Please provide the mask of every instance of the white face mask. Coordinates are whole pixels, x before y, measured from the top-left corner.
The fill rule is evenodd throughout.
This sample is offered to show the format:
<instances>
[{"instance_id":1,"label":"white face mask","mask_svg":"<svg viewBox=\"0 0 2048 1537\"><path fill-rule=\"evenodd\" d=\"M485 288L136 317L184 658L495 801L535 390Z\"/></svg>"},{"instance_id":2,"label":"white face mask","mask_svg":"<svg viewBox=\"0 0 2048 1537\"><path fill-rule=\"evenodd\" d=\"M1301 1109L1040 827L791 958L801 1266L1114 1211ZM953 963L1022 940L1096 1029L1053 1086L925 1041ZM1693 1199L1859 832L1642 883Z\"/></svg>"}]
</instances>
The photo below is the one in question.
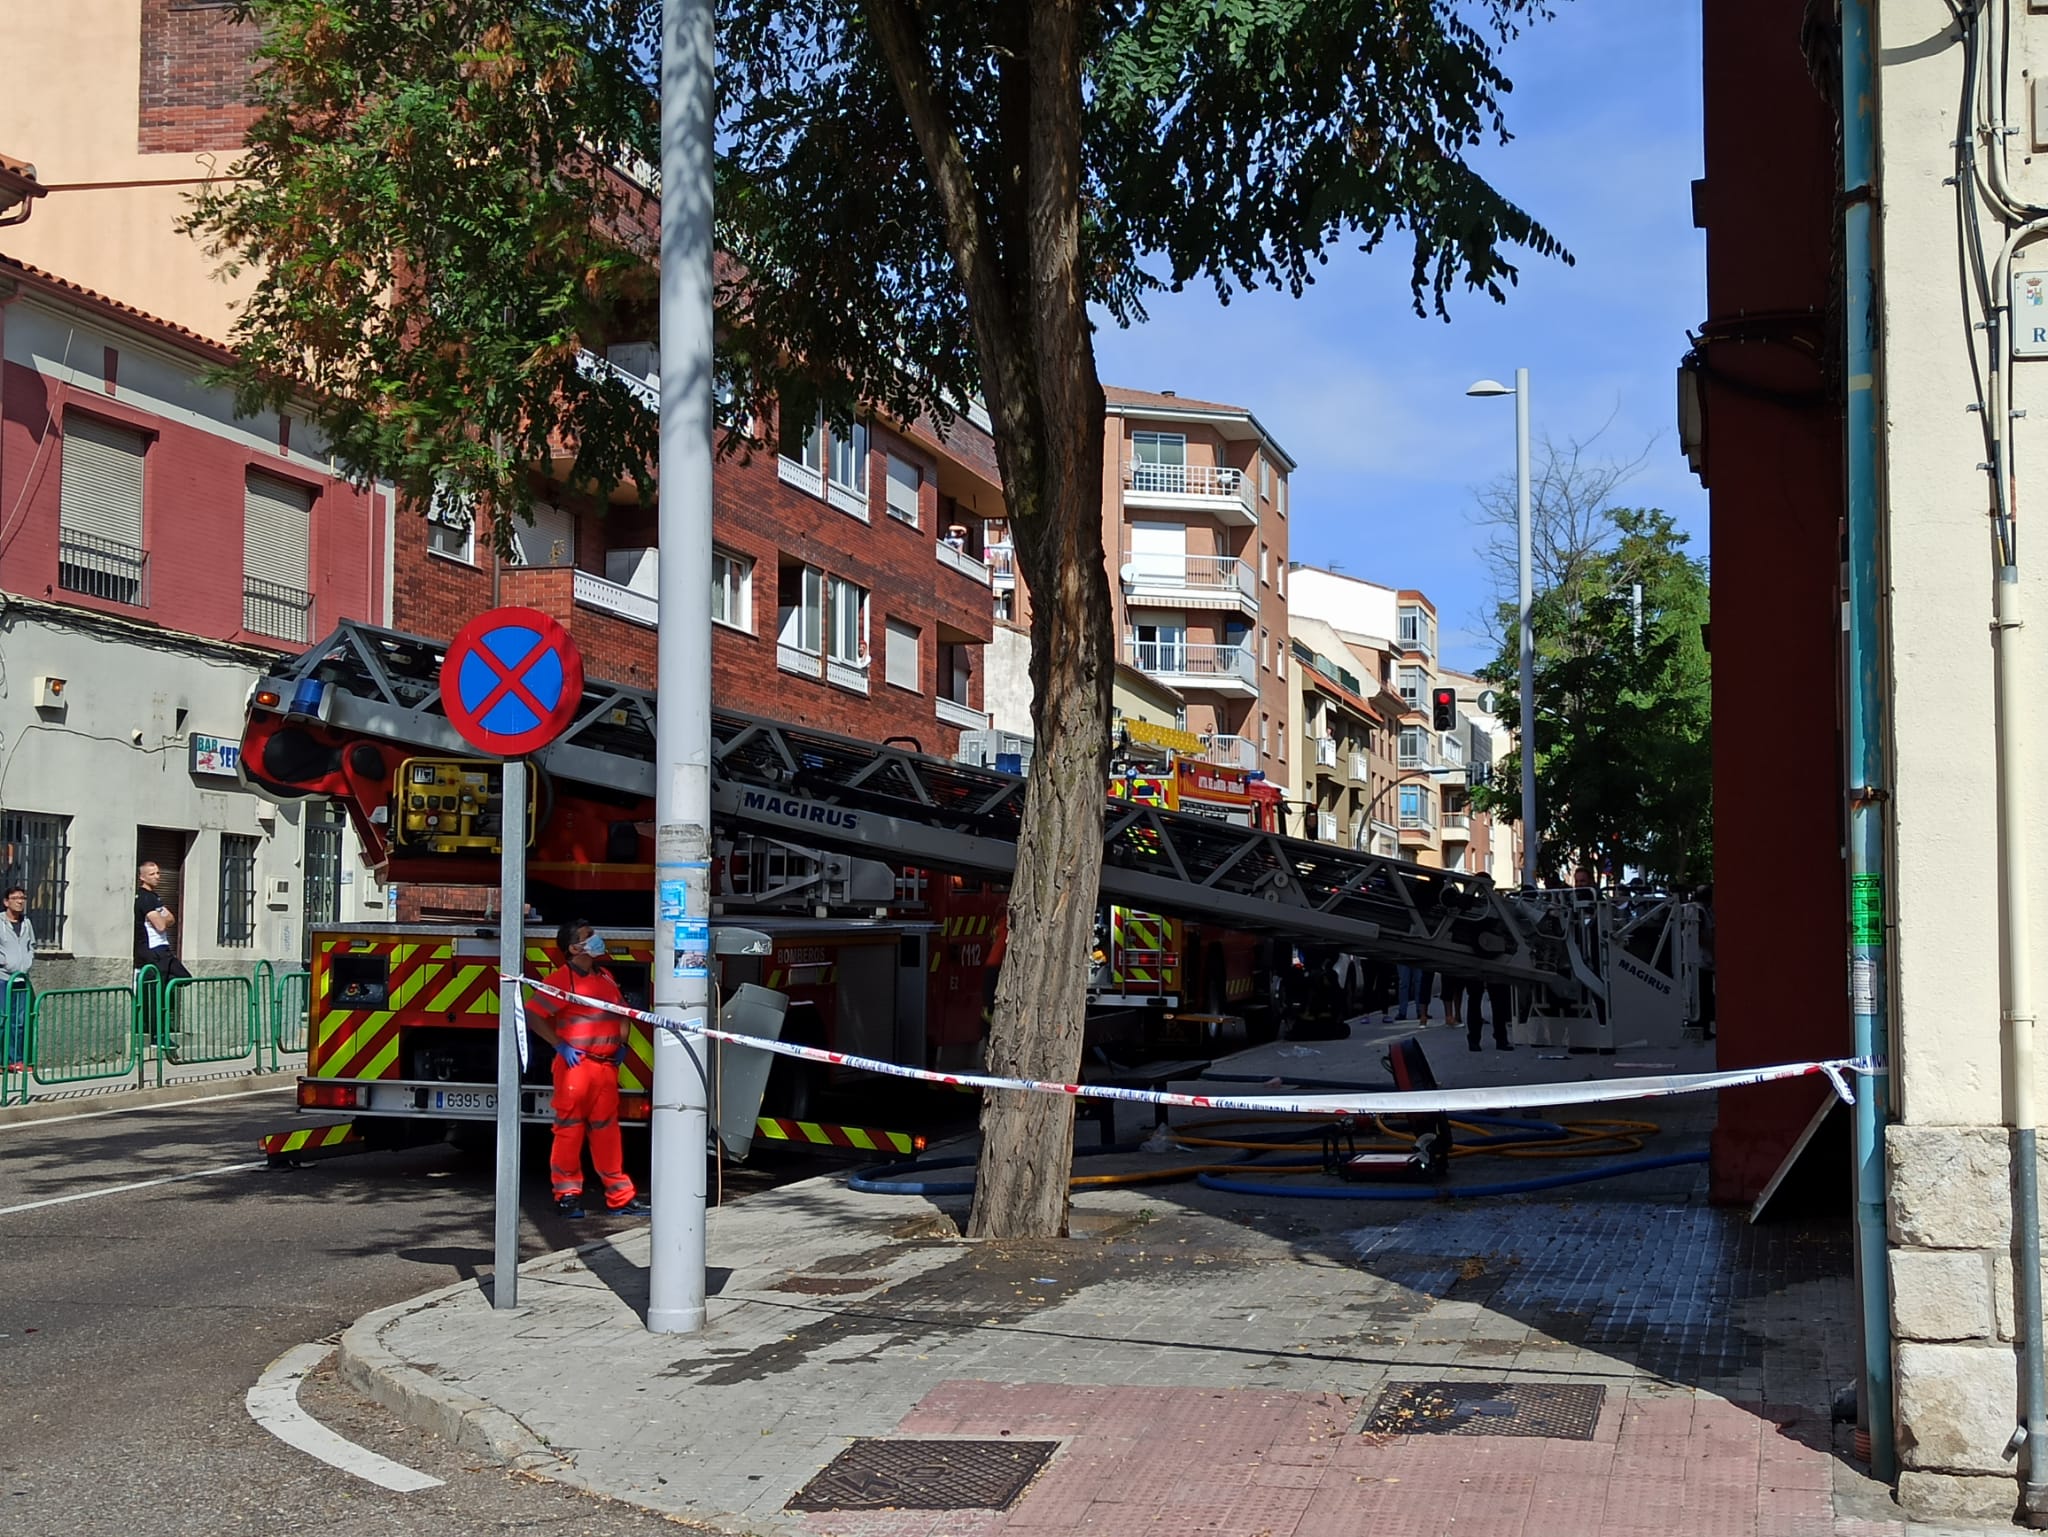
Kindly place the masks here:
<instances>
[{"instance_id":1,"label":"white face mask","mask_svg":"<svg viewBox=\"0 0 2048 1537\"><path fill-rule=\"evenodd\" d=\"M600 935L593 934L581 947L584 953L594 959L604 959L608 953L605 941Z\"/></svg>"}]
</instances>

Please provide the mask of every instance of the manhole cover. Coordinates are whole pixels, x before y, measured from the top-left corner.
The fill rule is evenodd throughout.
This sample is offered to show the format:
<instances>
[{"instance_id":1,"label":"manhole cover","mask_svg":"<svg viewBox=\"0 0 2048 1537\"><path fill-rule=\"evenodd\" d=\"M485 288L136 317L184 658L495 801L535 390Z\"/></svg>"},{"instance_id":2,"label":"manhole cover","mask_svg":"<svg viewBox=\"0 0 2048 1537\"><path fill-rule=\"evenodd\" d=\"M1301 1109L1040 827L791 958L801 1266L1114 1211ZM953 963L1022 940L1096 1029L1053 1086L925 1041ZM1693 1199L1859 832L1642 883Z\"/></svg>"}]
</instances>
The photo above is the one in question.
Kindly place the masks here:
<instances>
[{"instance_id":1,"label":"manhole cover","mask_svg":"<svg viewBox=\"0 0 2048 1537\"><path fill-rule=\"evenodd\" d=\"M1359 1429L1372 1434L1439 1434L1473 1436L1520 1436L1591 1441L1604 1397L1604 1387L1590 1384L1511 1384L1437 1381L1389 1383Z\"/></svg>"},{"instance_id":2,"label":"manhole cover","mask_svg":"<svg viewBox=\"0 0 2048 1537\"><path fill-rule=\"evenodd\" d=\"M1008 1509L1057 1450L1058 1442L859 1438L786 1503L785 1509L804 1511L840 1511L889 1508L925 1510Z\"/></svg>"}]
</instances>

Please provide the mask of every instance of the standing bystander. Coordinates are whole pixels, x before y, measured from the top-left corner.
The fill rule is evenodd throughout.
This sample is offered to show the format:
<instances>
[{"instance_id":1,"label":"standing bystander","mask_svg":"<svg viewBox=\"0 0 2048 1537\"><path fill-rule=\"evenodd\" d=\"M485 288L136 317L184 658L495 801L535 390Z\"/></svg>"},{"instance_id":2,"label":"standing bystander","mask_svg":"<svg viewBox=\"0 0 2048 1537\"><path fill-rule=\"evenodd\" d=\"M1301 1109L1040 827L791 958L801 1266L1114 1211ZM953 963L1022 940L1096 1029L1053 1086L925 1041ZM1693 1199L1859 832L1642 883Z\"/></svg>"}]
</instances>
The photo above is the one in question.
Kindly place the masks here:
<instances>
[{"instance_id":1,"label":"standing bystander","mask_svg":"<svg viewBox=\"0 0 2048 1537\"><path fill-rule=\"evenodd\" d=\"M27 1057L27 1025L30 997L29 975L35 959L36 934L26 914L27 891L20 883L9 883L0 902L0 1034L4 1034L4 1047L0 1047L0 1062L10 1074L24 1071Z\"/></svg>"}]
</instances>

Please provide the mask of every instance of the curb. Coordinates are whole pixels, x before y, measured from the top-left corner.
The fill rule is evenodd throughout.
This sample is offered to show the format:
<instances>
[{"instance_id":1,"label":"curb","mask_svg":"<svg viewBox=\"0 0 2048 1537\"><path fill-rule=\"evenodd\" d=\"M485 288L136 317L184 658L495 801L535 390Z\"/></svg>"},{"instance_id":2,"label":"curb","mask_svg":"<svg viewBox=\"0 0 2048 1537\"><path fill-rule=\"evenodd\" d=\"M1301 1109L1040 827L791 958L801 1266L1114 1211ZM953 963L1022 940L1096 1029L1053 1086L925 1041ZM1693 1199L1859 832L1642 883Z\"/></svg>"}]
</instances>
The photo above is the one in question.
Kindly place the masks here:
<instances>
[{"instance_id":1,"label":"curb","mask_svg":"<svg viewBox=\"0 0 2048 1537\"><path fill-rule=\"evenodd\" d=\"M464 1281L364 1315L341 1333L336 1359L339 1377L350 1389L384 1407L405 1422L461 1449L533 1473L560 1479L571 1465L551 1449L515 1416L411 1366L382 1344L381 1331L398 1319L478 1288L477 1281ZM542 1261L557 1259L573 1250L542 1257Z\"/></svg>"},{"instance_id":2,"label":"curb","mask_svg":"<svg viewBox=\"0 0 2048 1537\"><path fill-rule=\"evenodd\" d=\"M12 1105L0 1110L0 1127L62 1119L69 1116L156 1107L239 1093L293 1087L301 1070L296 1066L278 1071L189 1080L144 1088L121 1087L34 1100L25 1105Z\"/></svg>"},{"instance_id":3,"label":"curb","mask_svg":"<svg viewBox=\"0 0 2048 1537\"><path fill-rule=\"evenodd\" d=\"M340 1333L335 1359L339 1380L352 1391L375 1402L408 1425L434 1435L457 1448L610 1501L649 1511L682 1529L725 1537L769 1537L762 1523L727 1514L684 1515L625 1496L583 1472L572 1458L559 1454L514 1415L412 1366L383 1344L381 1332L400 1318L482 1290L482 1278L452 1284L362 1316ZM620 1233L525 1260L519 1267L523 1276L610 1246Z\"/></svg>"}]
</instances>

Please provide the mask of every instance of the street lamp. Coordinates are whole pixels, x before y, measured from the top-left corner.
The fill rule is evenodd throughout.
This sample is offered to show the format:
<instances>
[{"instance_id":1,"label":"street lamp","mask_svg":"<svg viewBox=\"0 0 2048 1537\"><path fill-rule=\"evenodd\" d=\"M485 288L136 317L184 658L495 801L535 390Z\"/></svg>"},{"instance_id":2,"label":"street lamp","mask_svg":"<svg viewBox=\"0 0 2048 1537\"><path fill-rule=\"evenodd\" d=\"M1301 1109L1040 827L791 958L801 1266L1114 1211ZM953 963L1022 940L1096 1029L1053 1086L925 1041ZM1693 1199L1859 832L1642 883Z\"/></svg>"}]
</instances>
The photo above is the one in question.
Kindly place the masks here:
<instances>
[{"instance_id":1,"label":"street lamp","mask_svg":"<svg viewBox=\"0 0 2048 1537\"><path fill-rule=\"evenodd\" d=\"M1467 396L1486 398L1513 395L1516 403L1516 438L1520 743L1522 779L1521 812L1523 852L1522 885L1532 889L1537 883L1537 863L1540 841L1536 829L1536 799L1533 679L1534 667L1532 541L1530 494L1529 406L1529 375L1527 369L1517 369L1513 387L1485 378L1468 387Z\"/></svg>"}]
</instances>

